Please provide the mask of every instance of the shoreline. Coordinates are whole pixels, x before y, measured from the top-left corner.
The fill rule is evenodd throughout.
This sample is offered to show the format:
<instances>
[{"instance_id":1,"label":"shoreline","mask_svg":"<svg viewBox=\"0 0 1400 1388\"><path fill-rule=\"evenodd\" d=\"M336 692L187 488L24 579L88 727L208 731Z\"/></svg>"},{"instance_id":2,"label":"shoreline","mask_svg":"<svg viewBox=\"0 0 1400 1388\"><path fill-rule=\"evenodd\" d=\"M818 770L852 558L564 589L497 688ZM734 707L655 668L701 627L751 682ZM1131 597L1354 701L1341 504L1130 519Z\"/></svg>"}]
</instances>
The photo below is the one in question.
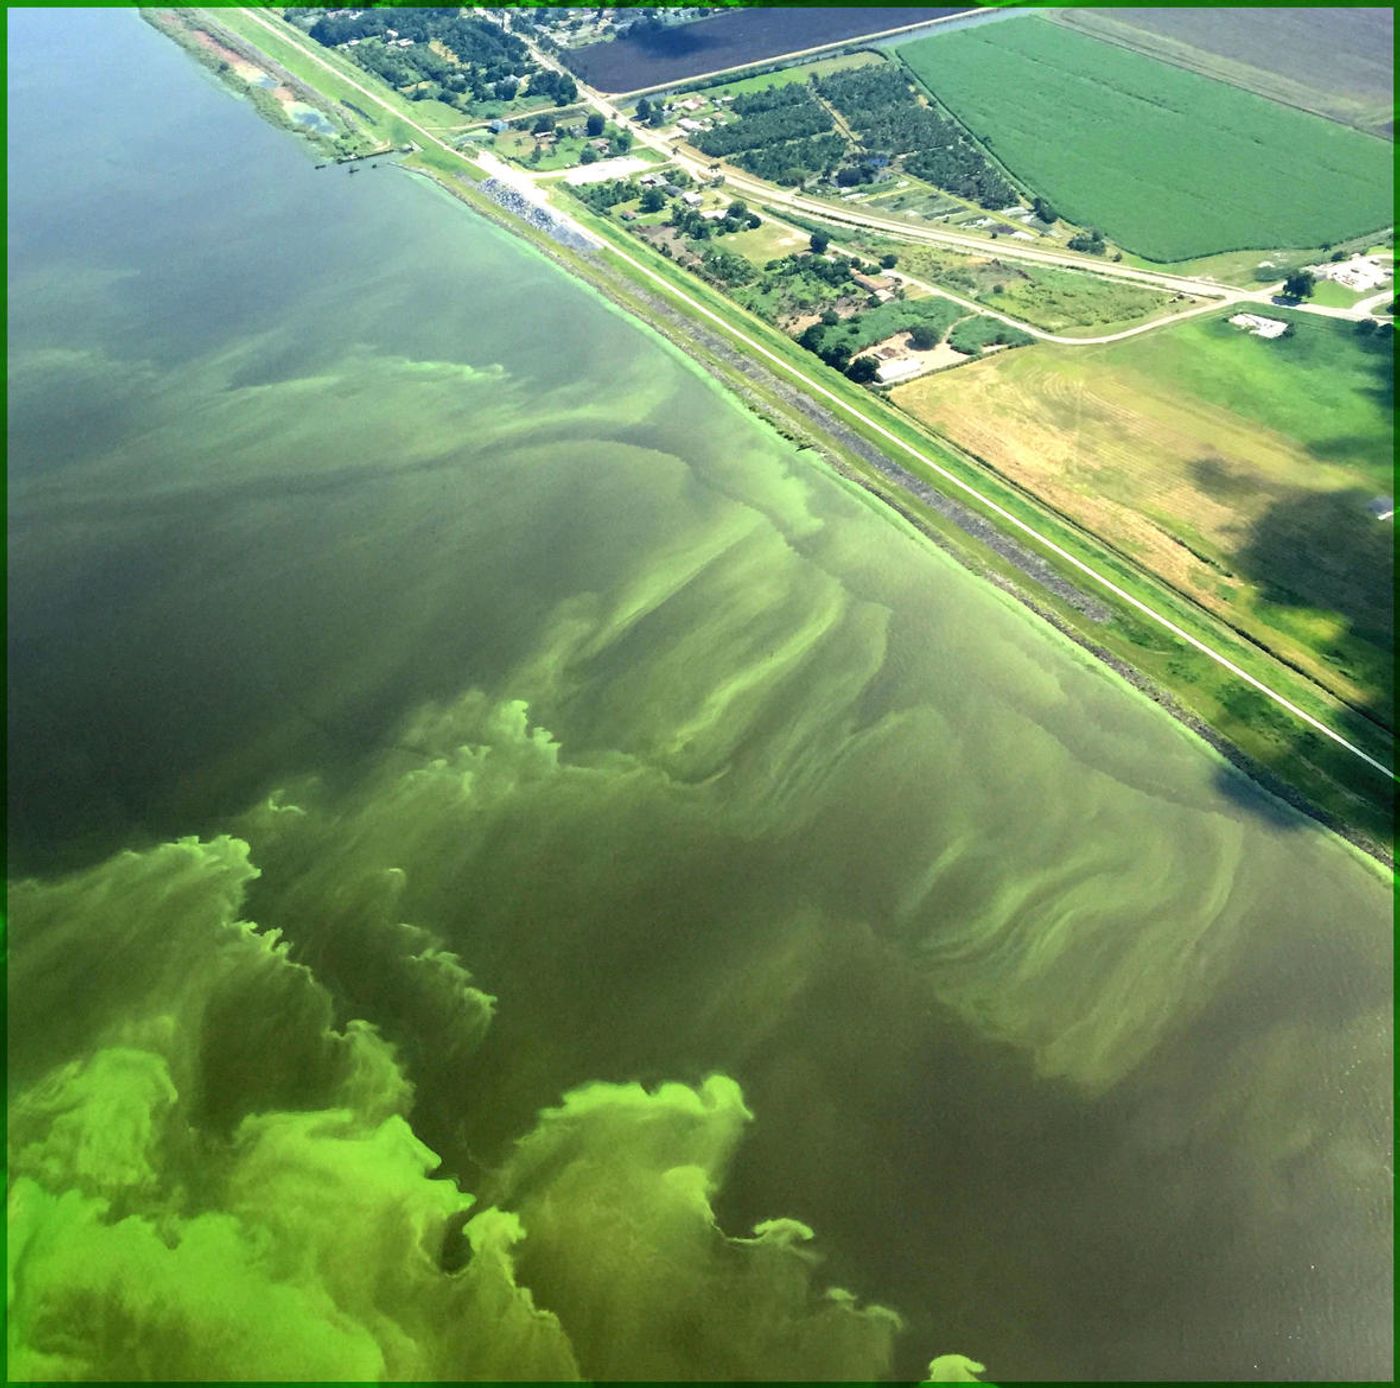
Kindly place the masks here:
<instances>
[{"instance_id":1,"label":"shoreline","mask_svg":"<svg viewBox=\"0 0 1400 1388\"><path fill-rule=\"evenodd\" d=\"M462 172L451 174L421 158L415 166L401 165L542 253L701 369L722 390L735 396L750 412L800 449L813 450L835 476L879 501L972 573L987 579L1170 714L1183 729L1199 736L1216 754L1265 793L1326 828L1372 860L1393 871L1393 848L1388 827L1377 836L1343 817L1350 796L1385 814L1385 806L1304 760L1303 765L1321 774L1324 789L1341 791L1341 814L1323 807L1309 791L1244 750L1206 720L1182 706L1174 693L1125 657L1103 647L1070 618L1023 589L1014 576L997 569L995 559L1022 572L1089 621L1104 620L1092 608L1101 606L1055 565L1017 541L1011 533L895 463L886 451L860 434L820 402L647 286L578 247L555 245L549 229L515 215ZM927 507L951 527L947 532L909 509L910 502ZM995 556L993 563L959 545L952 531L964 533L972 547L983 546ZM548 219L584 233L577 220L551 208ZM836 456L843 451L860 461L855 467Z\"/></svg>"},{"instance_id":2,"label":"shoreline","mask_svg":"<svg viewBox=\"0 0 1400 1388\"><path fill-rule=\"evenodd\" d=\"M899 488L932 506L960 529L1020 568L1011 547L1024 550L1013 538L912 475L844 425L822 406L728 343L645 289L629 285L627 295L650 311L641 315L603 275L586 273L540 230L538 240L504 209L483 197L480 204L439 174L425 169L406 169L539 251L562 269L587 283L620 311L652 331L713 378L721 389L799 450L814 452L834 474L867 493L974 576L985 579L1153 702L1185 730L1199 738L1232 769L1261 791L1332 833L1372 861L1393 873L1395 866L1393 851L1314 802L1307 794L1250 755L1200 717L1182 706L1173 694L1139 669L1100 645L1012 579L976 562L898 498L842 461L824 441L792 430L793 420L776 418L770 405L729 373L738 371L761 382L767 391L804 417L811 427L856 455ZM1047 575L1029 574L1071 606L1079 606L1060 584L1088 603L1096 602L1046 565ZM728 368L722 375L710 368L712 360ZM1025 551L1031 560L1046 563Z\"/></svg>"}]
</instances>

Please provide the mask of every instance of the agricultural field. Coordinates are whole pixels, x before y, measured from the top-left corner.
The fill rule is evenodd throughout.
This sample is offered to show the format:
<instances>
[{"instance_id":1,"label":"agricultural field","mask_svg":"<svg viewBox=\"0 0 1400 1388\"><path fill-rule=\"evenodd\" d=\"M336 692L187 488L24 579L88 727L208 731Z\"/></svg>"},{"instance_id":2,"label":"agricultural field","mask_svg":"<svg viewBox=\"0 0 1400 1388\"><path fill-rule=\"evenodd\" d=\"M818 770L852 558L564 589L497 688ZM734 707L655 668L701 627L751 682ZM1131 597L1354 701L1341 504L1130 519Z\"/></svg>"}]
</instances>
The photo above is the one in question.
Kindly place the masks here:
<instances>
[{"instance_id":1,"label":"agricultural field","mask_svg":"<svg viewBox=\"0 0 1400 1388\"><path fill-rule=\"evenodd\" d=\"M997 353L947 378L936 375L895 389L897 403L1273 651L1375 720L1393 727L1393 522L1375 514L1392 490L1394 332L1270 308L1268 315L1290 321L1292 334L1267 341L1230 326L1224 313L1109 345L1071 348L1040 344L1030 353Z\"/></svg>"},{"instance_id":2,"label":"agricultural field","mask_svg":"<svg viewBox=\"0 0 1400 1388\"><path fill-rule=\"evenodd\" d=\"M1029 16L917 40L896 49L918 79L1024 184L1050 200L1068 221L1097 228L1126 249L1160 264L1238 249L1325 245L1389 225L1392 218L1392 148L1389 143L1232 86L1095 39L1041 17Z\"/></svg>"},{"instance_id":3,"label":"agricultural field","mask_svg":"<svg viewBox=\"0 0 1400 1388\"><path fill-rule=\"evenodd\" d=\"M1377 135L1393 135L1394 71L1394 15L1390 8L1226 7L1080 9L1063 7L1050 13L1056 21L1100 38Z\"/></svg>"},{"instance_id":4,"label":"agricultural field","mask_svg":"<svg viewBox=\"0 0 1400 1388\"><path fill-rule=\"evenodd\" d=\"M602 92L622 93L675 84L742 65L757 65L787 54L965 12L968 7L938 8L875 7L871 8L746 8L686 24L631 34L609 42L568 51L560 57L579 78Z\"/></svg>"}]
</instances>

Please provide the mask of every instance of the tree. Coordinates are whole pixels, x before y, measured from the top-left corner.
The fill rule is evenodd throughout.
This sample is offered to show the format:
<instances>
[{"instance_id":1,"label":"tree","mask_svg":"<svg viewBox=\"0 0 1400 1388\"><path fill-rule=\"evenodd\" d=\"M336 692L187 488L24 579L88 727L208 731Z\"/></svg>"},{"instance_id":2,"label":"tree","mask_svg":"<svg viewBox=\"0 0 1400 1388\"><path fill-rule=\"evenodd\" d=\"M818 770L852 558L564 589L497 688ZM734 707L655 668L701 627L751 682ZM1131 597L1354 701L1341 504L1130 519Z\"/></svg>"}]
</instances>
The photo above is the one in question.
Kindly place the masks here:
<instances>
[{"instance_id":1,"label":"tree","mask_svg":"<svg viewBox=\"0 0 1400 1388\"><path fill-rule=\"evenodd\" d=\"M651 213L661 211L665 205L665 195L659 187L650 187L643 193L640 203L640 212Z\"/></svg>"},{"instance_id":2,"label":"tree","mask_svg":"<svg viewBox=\"0 0 1400 1388\"><path fill-rule=\"evenodd\" d=\"M532 125L532 133L539 134L551 132L555 129L555 121L554 117L546 114L538 117Z\"/></svg>"},{"instance_id":3,"label":"tree","mask_svg":"<svg viewBox=\"0 0 1400 1388\"><path fill-rule=\"evenodd\" d=\"M894 269L898 263L898 256L894 253L887 253L881 257L880 264L885 269Z\"/></svg>"},{"instance_id":4,"label":"tree","mask_svg":"<svg viewBox=\"0 0 1400 1388\"><path fill-rule=\"evenodd\" d=\"M601 113L593 112L587 118L586 127L587 135L593 139L602 135L605 127L605 118Z\"/></svg>"},{"instance_id":5,"label":"tree","mask_svg":"<svg viewBox=\"0 0 1400 1388\"><path fill-rule=\"evenodd\" d=\"M585 146L580 154L580 164L590 164L598 160L598 152L591 146Z\"/></svg>"},{"instance_id":6,"label":"tree","mask_svg":"<svg viewBox=\"0 0 1400 1388\"><path fill-rule=\"evenodd\" d=\"M873 356L863 355L853 360L846 369L846 374L849 379L860 384L867 384L877 379L879 367L877 360Z\"/></svg>"},{"instance_id":7,"label":"tree","mask_svg":"<svg viewBox=\"0 0 1400 1388\"><path fill-rule=\"evenodd\" d=\"M651 115L651 103L648 98L642 96L637 103L635 111L636 117L640 120L645 120Z\"/></svg>"},{"instance_id":8,"label":"tree","mask_svg":"<svg viewBox=\"0 0 1400 1388\"><path fill-rule=\"evenodd\" d=\"M504 101L511 101L516 95L520 86L513 78L509 80L503 80L496 83L493 89L496 99Z\"/></svg>"},{"instance_id":9,"label":"tree","mask_svg":"<svg viewBox=\"0 0 1400 1388\"><path fill-rule=\"evenodd\" d=\"M938 331L929 324L921 323L914 326L910 333L910 344L916 350L929 350L937 346L940 339Z\"/></svg>"},{"instance_id":10,"label":"tree","mask_svg":"<svg viewBox=\"0 0 1400 1388\"><path fill-rule=\"evenodd\" d=\"M809 241L811 252L816 255L824 255L829 247L830 239L825 233L813 232Z\"/></svg>"},{"instance_id":11,"label":"tree","mask_svg":"<svg viewBox=\"0 0 1400 1388\"><path fill-rule=\"evenodd\" d=\"M1297 300L1310 298L1315 290L1316 279L1312 271L1305 269L1298 269L1289 274L1283 285L1283 296Z\"/></svg>"},{"instance_id":12,"label":"tree","mask_svg":"<svg viewBox=\"0 0 1400 1388\"><path fill-rule=\"evenodd\" d=\"M1032 206L1037 218L1048 225L1052 225L1059 220L1058 213L1050 203L1042 196L1036 196L1033 201Z\"/></svg>"},{"instance_id":13,"label":"tree","mask_svg":"<svg viewBox=\"0 0 1400 1388\"><path fill-rule=\"evenodd\" d=\"M748 213L748 209L747 205L743 200L735 199L728 207L726 215L732 217L744 219Z\"/></svg>"},{"instance_id":14,"label":"tree","mask_svg":"<svg viewBox=\"0 0 1400 1388\"><path fill-rule=\"evenodd\" d=\"M821 322L825 325L830 326L834 326L840 321L839 316L833 309L826 309L821 316Z\"/></svg>"}]
</instances>

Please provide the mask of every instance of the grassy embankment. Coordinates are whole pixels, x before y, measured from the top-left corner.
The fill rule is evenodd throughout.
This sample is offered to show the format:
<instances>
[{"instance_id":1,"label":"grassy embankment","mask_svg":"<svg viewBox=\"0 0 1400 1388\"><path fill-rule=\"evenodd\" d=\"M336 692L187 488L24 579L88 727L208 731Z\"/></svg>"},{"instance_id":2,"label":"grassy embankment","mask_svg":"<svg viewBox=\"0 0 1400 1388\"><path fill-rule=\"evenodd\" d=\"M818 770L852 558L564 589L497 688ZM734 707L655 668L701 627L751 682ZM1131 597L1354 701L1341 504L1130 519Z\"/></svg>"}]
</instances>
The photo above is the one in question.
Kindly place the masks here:
<instances>
[{"instance_id":1,"label":"grassy embankment","mask_svg":"<svg viewBox=\"0 0 1400 1388\"><path fill-rule=\"evenodd\" d=\"M996 24L968 28L901 46L900 55L922 82L1025 184L1044 194L1066 216L1080 225L1098 225L1110 239L1159 263L1252 246L1315 246L1388 225L1392 215L1390 144L1234 87L1094 39L1035 15Z\"/></svg>"},{"instance_id":2,"label":"grassy embankment","mask_svg":"<svg viewBox=\"0 0 1400 1388\"><path fill-rule=\"evenodd\" d=\"M1348 704L1393 728L1392 526L1373 517L1367 503L1391 488L1394 335L1387 329L1364 334L1351 324L1273 310L1293 322L1293 336L1269 341L1246 334L1224 321L1228 311L1127 341L1082 349L1045 347L960 374L956 384L932 379L899 387L894 396L903 407L956 439L1253 640L1262 643Z\"/></svg>"},{"instance_id":3,"label":"grassy embankment","mask_svg":"<svg viewBox=\"0 0 1400 1388\"><path fill-rule=\"evenodd\" d=\"M1389 781L1367 765L1080 575L1022 533L1016 537L1113 609L1111 621L1095 622L1052 591L1041 589L993 547L967 534L934 508L896 489L838 436L825 433L792 404L777 372L754 371L741 346L738 365L687 340L685 346L793 439L819 446L838 468L896 506L970 566L1021 592L1070 636L1144 676L1147 682L1235 747L1259 770L1299 792L1334 821L1387 848L1391 837ZM762 345L793 371L820 383L844 407L833 410L845 430L985 515L988 509L891 444L873 425L878 424L903 443L921 452L1120 586L1384 761L1390 746L1371 726L1256 648L1251 647L1084 532L981 464L816 361L796 344L649 250L608 220L571 205L569 213L645 268L641 270L608 256L581 256L554 245L481 200L468 185L482 176L454 157L430 149L410 162L445 177L454 192L546 250L646 321L655 321L658 296L684 318L695 312L677 293Z\"/></svg>"}]
</instances>

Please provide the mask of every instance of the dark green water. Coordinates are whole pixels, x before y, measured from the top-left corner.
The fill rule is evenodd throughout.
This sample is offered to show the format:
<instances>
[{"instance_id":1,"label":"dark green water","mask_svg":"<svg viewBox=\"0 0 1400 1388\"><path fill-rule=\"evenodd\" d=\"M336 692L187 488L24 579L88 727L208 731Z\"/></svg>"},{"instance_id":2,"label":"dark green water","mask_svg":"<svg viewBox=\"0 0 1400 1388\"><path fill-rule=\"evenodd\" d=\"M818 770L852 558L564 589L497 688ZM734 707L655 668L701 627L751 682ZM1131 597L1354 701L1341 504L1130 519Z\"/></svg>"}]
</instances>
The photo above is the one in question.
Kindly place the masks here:
<instances>
[{"instance_id":1,"label":"dark green water","mask_svg":"<svg viewBox=\"0 0 1400 1388\"><path fill-rule=\"evenodd\" d=\"M16 1377L918 1377L933 1356L968 1355L1001 1379L1388 1377L1391 1351L1391 933L1387 884L1372 864L1254 792L1142 698L777 441L670 350L514 240L402 173L324 171L127 12L10 12L10 982L11 1374Z\"/></svg>"}]
</instances>

